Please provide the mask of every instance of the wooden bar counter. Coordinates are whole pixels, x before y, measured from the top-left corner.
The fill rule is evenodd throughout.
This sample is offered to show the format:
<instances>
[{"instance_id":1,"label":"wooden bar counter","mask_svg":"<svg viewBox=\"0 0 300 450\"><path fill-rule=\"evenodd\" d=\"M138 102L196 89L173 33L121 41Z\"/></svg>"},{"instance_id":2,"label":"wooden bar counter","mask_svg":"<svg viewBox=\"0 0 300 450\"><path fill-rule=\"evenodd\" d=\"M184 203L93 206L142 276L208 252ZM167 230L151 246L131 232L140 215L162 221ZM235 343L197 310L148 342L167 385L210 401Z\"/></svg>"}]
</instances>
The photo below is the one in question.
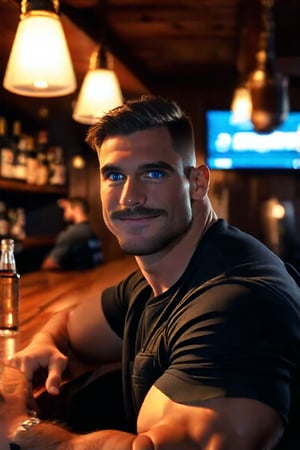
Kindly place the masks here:
<instances>
[{"instance_id":1,"label":"wooden bar counter","mask_svg":"<svg viewBox=\"0 0 300 450\"><path fill-rule=\"evenodd\" d=\"M20 333L18 337L17 349L23 349L28 343L32 337L53 314L63 309L71 307L92 297L98 296L100 300L100 294L103 289L116 283L135 270L137 266L133 257L126 256L123 258L105 263L95 268L83 271L58 272L50 271L40 271L28 273L21 276L20 283Z\"/></svg>"}]
</instances>

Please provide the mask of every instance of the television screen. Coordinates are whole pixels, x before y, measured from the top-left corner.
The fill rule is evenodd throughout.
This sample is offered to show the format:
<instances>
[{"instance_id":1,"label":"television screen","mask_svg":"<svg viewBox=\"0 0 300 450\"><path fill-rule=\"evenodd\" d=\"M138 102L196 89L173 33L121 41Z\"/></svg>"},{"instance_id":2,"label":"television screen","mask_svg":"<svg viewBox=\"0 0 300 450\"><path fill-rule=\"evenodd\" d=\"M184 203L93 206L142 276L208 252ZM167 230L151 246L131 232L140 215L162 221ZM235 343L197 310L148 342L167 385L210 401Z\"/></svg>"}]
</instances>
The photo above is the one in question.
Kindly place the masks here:
<instances>
[{"instance_id":1,"label":"television screen","mask_svg":"<svg viewBox=\"0 0 300 450\"><path fill-rule=\"evenodd\" d=\"M300 112L290 112L286 121L270 133L259 133L255 132L251 121L240 124L235 124L231 122L232 116L231 111L219 111L211 110L206 113L207 133L206 162L210 169L220 169L224 170L231 169L300 169Z\"/></svg>"}]
</instances>

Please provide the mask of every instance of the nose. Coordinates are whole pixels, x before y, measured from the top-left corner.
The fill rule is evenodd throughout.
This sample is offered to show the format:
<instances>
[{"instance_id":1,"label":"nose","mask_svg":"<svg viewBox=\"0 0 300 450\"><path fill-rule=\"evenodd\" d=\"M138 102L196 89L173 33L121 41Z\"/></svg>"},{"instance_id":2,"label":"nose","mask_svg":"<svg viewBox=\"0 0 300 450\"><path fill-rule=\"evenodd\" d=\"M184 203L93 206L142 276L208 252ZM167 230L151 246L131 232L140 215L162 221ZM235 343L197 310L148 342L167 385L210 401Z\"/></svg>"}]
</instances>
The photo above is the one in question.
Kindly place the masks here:
<instances>
[{"instance_id":1,"label":"nose","mask_svg":"<svg viewBox=\"0 0 300 450\"><path fill-rule=\"evenodd\" d=\"M146 200L146 195L143 188L142 183L137 180L133 180L128 178L123 186L123 188L120 199L120 204L123 206L129 207L131 208L135 206L144 205Z\"/></svg>"}]
</instances>

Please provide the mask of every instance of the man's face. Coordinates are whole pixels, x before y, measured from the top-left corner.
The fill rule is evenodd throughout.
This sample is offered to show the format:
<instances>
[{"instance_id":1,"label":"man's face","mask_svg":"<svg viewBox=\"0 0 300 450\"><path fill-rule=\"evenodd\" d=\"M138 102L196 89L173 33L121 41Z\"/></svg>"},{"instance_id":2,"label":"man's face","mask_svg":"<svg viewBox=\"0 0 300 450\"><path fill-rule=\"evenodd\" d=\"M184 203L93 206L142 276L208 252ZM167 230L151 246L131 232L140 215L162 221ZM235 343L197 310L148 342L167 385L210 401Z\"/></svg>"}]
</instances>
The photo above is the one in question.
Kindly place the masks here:
<instances>
[{"instance_id":1,"label":"man's face","mask_svg":"<svg viewBox=\"0 0 300 450\"><path fill-rule=\"evenodd\" d=\"M66 203L64 205L64 218L65 222L69 223L73 223L74 219L73 208L70 203L66 201Z\"/></svg>"},{"instance_id":2,"label":"man's face","mask_svg":"<svg viewBox=\"0 0 300 450\"><path fill-rule=\"evenodd\" d=\"M136 132L127 136L110 137L105 139L98 154L100 165L100 189L104 221L109 229L117 238L122 249L129 254L137 255L147 255L155 253L174 243L185 231L190 225L192 218L192 214L190 194L190 184L184 173L184 167L180 155L173 150L170 136L166 128L155 128L149 130Z\"/></svg>"}]
</instances>

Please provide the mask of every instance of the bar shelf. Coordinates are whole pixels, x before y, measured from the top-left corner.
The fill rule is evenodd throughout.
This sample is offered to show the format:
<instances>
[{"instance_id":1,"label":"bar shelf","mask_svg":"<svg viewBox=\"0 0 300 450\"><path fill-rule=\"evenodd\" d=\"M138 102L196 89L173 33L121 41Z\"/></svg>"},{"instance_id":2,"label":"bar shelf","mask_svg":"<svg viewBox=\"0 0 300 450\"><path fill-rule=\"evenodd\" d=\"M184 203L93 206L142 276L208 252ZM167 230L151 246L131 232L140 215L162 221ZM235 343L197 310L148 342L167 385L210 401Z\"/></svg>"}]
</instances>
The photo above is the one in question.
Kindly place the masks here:
<instances>
[{"instance_id":1,"label":"bar shelf","mask_svg":"<svg viewBox=\"0 0 300 450\"><path fill-rule=\"evenodd\" d=\"M43 185L42 186L29 184L18 181L0 178L0 190L3 190L13 192L33 193L36 194L51 194L58 195L67 196L68 192L67 186Z\"/></svg>"}]
</instances>

